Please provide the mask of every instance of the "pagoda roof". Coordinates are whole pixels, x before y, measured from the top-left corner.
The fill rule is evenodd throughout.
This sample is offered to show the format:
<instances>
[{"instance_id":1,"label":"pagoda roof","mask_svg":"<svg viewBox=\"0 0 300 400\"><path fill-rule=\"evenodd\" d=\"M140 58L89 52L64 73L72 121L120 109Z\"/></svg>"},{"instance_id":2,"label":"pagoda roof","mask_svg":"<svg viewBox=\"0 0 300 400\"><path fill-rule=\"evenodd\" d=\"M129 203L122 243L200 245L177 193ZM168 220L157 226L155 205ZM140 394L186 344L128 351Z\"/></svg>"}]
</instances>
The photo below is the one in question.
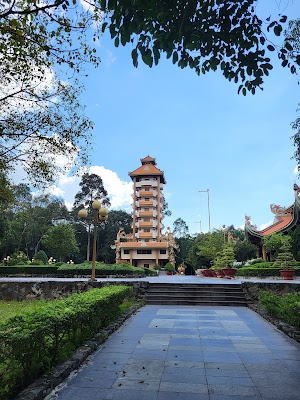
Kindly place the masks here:
<instances>
[{"instance_id":1,"label":"pagoda roof","mask_svg":"<svg viewBox=\"0 0 300 400\"><path fill-rule=\"evenodd\" d=\"M154 164L155 166L156 164L156 159L151 157L151 156L148 155L147 157L143 158L140 159L142 163L142 164L150 162Z\"/></svg>"},{"instance_id":2,"label":"pagoda roof","mask_svg":"<svg viewBox=\"0 0 300 400\"><path fill-rule=\"evenodd\" d=\"M294 204L287 208L283 207L277 206L273 204L270 205L271 210L275 216L274 222L269 226L261 230L257 230L257 227L250 222L250 217L246 217L245 229L248 236L250 240L251 237L262 238L269 235L276 233L282 233L296 226L300 223L300 200L299 196L300 188L296 185L294 185L295 196L295 200Z\"/></svg>"},{"instance_id":3,"label":"pagoda roof","mask_svg":"<svg viewBox=\"0 0 300 400\"><path fill-rule=\"evenodd\" d=\"M142 166L131 172L129 172L129 176L132 178L138 176L159 176L161 177L161 181L162 183L166 183L164 176L164 172L159 169L154 165L156 164L155 159L154 159L149 156L145 157L147 158L141 159L142 165ZM148 161L144 162L144 160L148 159L149 157L149 164ZM151 160L154 160L154 163L150 163Z\"/></svg>"},{"instance_id":4,"label":"pagoda roof","mask_svg":"<svg viewBox=\"0 0 300 400\"><path fill-rule=\"evenodd\" d=\"M131 248L141 248L145 249L154 248L162 248L167 249L168 247L168 242L122 242L119 247L128 249Z\"/></svg>"}]
</instances>

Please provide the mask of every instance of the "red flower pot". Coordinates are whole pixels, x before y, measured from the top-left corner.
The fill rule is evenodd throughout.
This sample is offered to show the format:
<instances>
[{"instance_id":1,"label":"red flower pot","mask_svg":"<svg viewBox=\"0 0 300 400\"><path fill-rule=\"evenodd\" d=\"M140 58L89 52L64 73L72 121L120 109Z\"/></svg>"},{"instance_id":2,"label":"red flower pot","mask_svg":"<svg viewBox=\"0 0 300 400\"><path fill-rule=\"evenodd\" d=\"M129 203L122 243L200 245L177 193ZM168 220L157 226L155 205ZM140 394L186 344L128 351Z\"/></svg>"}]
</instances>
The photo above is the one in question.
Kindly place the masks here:
<instances>
[{"instance_id":1,"label":"red flower pot","mask_svg":"<svg viewBox=\"0 0 300 400\"><path fill-rule=\"evenodd\" d=\"M280 270L280 273L283 278L283 279L288 280L292 280L294 279L295 271L293 270Z\"/></svg>"},{"instance_id":2,"label":"red flower pot","mask_svg":"<svg viewBox=\"0 0 300 400\"><path fill-rule=\"evenodd\" d=\"M213 277L214 275L213 276L213 271L209 269L207 269L206 272L206 276L209 277Z\"/></svg>"},{"instance_id":3,"label":"red flower pot","mask_svg":"<svg viewBox=\"0 0 300 400\"><path fill-rule=\"evenodd\" d=\"M233 278L235 276L237 269L235 268L223 268L222 271L224 272L225 276L226 277Z\"/></svg>"}]
</instances>

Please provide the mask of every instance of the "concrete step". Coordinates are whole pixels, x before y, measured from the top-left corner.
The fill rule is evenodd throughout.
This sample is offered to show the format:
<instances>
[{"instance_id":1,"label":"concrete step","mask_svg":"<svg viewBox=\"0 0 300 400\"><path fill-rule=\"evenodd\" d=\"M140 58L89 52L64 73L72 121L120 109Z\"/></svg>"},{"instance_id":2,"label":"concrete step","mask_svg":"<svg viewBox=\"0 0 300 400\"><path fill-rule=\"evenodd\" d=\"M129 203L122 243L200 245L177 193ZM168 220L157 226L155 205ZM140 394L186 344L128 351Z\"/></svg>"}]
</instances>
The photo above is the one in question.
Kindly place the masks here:
<instances>
[{"instance_id":1,"label":"concrete step","mask_svg":"<svg viewBox=\"0 0 300 400\"><path fill-rule=\"evenodd\" d=\"M240 306L246 306L246 300L240 284L220 284L207 284L203 285L197 284L192 285L190 284L162 284L150 283L146 296L146 304L185 305L211 305Z\"/></svg>"}]
</instances>

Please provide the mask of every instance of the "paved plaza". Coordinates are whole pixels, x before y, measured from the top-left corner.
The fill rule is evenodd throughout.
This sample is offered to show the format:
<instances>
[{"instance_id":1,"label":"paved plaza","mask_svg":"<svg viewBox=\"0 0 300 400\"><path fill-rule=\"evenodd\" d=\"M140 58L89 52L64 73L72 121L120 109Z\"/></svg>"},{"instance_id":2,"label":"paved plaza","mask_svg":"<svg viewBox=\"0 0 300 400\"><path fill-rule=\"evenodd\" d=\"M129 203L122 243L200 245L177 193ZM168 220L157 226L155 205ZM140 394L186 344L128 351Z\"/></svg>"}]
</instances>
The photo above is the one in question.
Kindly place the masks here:
<instances>
[{"instance_id":1,"label":"paved plaza","mask_svg":"<svg viewBox=\"0 0 300 400\"><path fill-rule=\"evenodd\" d=\"M47 399L72 400L238 400L270 399L300 400L300 345L279 331L247 307L179 306L144 306L132 317L99 348L77 374L67 380L60 391L51 394Z\"/></svg>"}]
</instances>

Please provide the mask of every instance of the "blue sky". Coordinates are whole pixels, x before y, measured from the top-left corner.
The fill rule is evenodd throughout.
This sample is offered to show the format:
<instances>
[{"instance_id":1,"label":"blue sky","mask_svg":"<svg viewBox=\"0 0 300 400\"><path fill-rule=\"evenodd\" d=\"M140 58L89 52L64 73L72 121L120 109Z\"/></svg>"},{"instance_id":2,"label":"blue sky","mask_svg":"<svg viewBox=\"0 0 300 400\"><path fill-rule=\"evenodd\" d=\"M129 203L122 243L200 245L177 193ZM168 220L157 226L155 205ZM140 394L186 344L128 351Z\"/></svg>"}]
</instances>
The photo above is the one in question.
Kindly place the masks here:
<instances>
[{"instance_id":1,"label":"blue sky","mask_svg":"<svg viewBox=\"0 0 300 400\"><path fill-rule=\"evenodd\" d=\"M86 105L86 113L94 122L94 145L91 155L91 166L103 176L107 189L115 199L114 207L130 210L130 180L128 173L140 166L140 158L149 155L156 158L158 168L164 170L167 183L164 190L173 217L166 218L164 225L172 227L173 221L179 217L186 221L191 233L199 232L199 220L203 231L208 231L207 194L198 191L210 189L211 225L215 228L225 225L233 224L238 227L244 225L244 214L252 216L252 222L260 226L272 220L269 204L274 203L287 206L293 203L293 183L299 181L294 171L296 164L291 158L294 151L292 137L291 122L296 119L299 96L298 78L277 64L264 84L264 91L245 97L237 94L238 86L225 80L220 73L212 72L199 77L189 69L182 70L172 64L170 60L162 60L159 65L150 69L141 62L138 70L131 65L131 46L116 48L108 37L103 37L99 45L99 55L102 61L98 69L88 68L88 78L81 79L86 89L82 97L82 103ZM78 189L78 178L62 178L55 189L70 203ZM285 11L294 16L299 15L300 7L298 2L281 2L282 9L289 3L289 8ZM265 5L270 4L276 12L278 1L268 0Z\"/></svg>"}]
</instances>

